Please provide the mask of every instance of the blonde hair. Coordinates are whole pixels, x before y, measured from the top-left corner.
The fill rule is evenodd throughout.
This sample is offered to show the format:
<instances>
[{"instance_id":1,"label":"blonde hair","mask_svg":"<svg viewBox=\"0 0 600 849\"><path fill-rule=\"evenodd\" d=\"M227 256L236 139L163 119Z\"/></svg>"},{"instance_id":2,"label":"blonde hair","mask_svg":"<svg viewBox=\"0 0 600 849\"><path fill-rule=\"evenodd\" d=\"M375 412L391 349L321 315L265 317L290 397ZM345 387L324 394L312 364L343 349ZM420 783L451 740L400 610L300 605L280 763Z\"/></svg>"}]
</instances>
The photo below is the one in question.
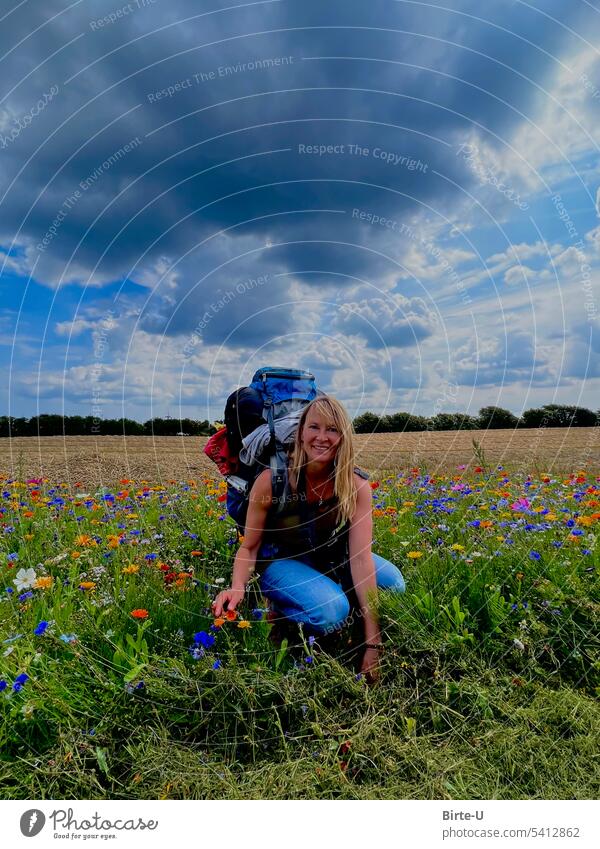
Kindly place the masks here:
<instances>
[{"instance_id":1,"label":"blonde hair","mask_svg":"<svg viewBox=\"0 0 600 849\"><path fill-rule=\"evenodd\" d=\"M354 477L355 459L354 461L353 425L343 405L335 398L325 395L320 395L305 407L300 418L290 462L290 470L297 484L301 471L304 471L309 460L302 444L302 432L309 412L313 411L323 416L327 423L335 426L341 436L334 462L334 493L338 500L337 522L344 524L351 520L355 512L357 500L357 492Z\"/></svg>"}]
</instances>

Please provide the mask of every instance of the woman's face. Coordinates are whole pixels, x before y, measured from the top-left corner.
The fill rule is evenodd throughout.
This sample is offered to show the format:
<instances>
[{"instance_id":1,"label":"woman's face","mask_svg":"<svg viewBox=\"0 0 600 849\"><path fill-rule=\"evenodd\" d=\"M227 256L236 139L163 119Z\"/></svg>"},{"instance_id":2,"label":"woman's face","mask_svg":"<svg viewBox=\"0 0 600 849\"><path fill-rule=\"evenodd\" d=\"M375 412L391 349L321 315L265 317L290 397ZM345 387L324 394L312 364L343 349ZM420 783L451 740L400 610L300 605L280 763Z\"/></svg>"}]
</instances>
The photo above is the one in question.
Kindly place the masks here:
<instances>
[{"instance_id":1,"label":"woman's face","mask_svg":"<svg viewBox=\"0 0 600 849\"><path fill-rule=\"evenodd\" d=\"M332 423L316 410L310 410L305 421L302 431L301 440L309 461L328 462L333 462L342 440L342 434Z\"/></svg>"}]
</instances>

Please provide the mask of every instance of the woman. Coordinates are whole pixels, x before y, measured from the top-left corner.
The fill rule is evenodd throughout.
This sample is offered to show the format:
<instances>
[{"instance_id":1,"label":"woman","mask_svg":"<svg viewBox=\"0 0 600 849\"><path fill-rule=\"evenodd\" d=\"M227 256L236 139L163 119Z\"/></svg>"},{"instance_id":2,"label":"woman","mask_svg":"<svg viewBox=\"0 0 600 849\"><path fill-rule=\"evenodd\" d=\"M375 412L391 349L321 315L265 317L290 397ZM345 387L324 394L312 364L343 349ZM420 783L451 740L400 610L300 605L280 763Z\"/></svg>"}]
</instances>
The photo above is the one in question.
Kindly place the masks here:
<instances>
[{"instance_id":1,"label":"woman","mask_svg":"<svg viewBox=\"0 0 600 849\"><path fill-rule=\"evenodd\" d=\"M377 587L404 592L404 579L397 567L371 552L372 532L372 492L367 480L355 469L351 422L339 401L327 396L320 396L306 406L300 419L288 470L288 483L284 505L273 504L271 470L267 469L257 477L251 492L243 541L235 557L231 588L221 592L212 604L215 615L220 616L225 609L234 610L244 597L246 586L258 560L267 561L259 582L262 593L283 616L304 626L307 632L319 635L333 632L343 625L350 611L348 595L355 596L364 625L365 647L361 671L372 679L376 678L382 644L378 620L368 601Z\"/></svg>"}]
</instances>

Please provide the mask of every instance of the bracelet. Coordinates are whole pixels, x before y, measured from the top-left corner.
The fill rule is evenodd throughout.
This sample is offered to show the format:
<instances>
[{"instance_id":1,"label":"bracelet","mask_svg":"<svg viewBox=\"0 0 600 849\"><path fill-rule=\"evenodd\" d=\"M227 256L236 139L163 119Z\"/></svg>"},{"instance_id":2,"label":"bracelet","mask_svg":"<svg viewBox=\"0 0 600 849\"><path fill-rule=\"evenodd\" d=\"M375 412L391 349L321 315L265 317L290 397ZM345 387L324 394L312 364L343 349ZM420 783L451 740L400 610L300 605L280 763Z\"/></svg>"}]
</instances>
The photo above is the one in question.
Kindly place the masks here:
<instances>
[{"instance_id":1,"label":"bracelet","mask_svg":"<svg viewBox=\"0 0 600 849\"><path fill-rule=\"evenodd\" d=\"M366 643L364 644L367 649L383 649L383 643Z\"/></svg>"}]
</instances>

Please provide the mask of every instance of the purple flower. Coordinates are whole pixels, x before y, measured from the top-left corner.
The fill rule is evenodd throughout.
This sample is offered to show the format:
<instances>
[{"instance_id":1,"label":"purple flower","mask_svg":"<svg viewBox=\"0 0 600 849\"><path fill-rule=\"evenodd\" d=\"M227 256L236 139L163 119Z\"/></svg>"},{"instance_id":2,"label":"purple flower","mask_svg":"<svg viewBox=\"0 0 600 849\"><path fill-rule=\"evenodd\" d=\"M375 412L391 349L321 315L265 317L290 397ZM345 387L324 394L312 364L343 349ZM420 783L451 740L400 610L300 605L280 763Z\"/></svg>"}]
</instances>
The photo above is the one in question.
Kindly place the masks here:
<instances>
[{"instance_id":1,"label":"purple flower","mask_svg":"<svg viewBox=\"0 0 600 849\"><path fill-rule=\"evenodd\" d=\"M18 596L18 600L22 602L33 597L34 593L30 590Z\"/></svg>"},{"instance_id":2,"label":"purple flower","mask_svg":"<svg viewBox=\"0 0 600 849\"><path fill-rule=\"evenodd\" d=\"M313 663L313 658L312 656L309 656L305 657L305 663L310 665L311 664Z\"/></svg>"}]
</instances>

